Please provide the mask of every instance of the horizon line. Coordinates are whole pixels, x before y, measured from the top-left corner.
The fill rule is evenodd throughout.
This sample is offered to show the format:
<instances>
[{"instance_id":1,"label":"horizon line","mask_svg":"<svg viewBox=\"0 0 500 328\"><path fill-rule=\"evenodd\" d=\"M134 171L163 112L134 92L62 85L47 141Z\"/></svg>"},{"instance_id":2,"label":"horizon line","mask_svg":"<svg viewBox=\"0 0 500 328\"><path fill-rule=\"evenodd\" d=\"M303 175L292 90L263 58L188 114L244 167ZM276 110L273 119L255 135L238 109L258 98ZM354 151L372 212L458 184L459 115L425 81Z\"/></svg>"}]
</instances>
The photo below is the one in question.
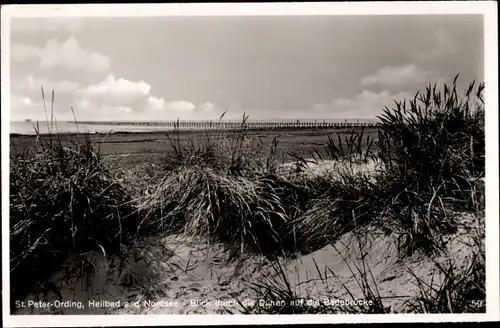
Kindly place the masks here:
<instances>
[{"instance_id":1,"label":"horizon line","mask_svg":"<svg viewBox=\"0 0 500 328\"><path fill-rule=\"evenodd\" d=\"M222 119L178 119L156 120L139 120L135 119L127 120L113 120L109 119L91 120L77 120L76 123L95 122L174 122L178 121L185 122L200 122L235 121L239 122L243 119ZM277 118L273 119L247 119L246 122L274 122L297 121L320 121L318 122L327 121L347 121L351 122L364 121L378 121L378 118L339 118L335 119L327 118L292 118L282 119ZM11 123L18 122L52 122L45 120L36 120L27 118L23 120L10 120ZM75 123L75 120L53 120L53 122Z\"/></svg>"}]
</instances>

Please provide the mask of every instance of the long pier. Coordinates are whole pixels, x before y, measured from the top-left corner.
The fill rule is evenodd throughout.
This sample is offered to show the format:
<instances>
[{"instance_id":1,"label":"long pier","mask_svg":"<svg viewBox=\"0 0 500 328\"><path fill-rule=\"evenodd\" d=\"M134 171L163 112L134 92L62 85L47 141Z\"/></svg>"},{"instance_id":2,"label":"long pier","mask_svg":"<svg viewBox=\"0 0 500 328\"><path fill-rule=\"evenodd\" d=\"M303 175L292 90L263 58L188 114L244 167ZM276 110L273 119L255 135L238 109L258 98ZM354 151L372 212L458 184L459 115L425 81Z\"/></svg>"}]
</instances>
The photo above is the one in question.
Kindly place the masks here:
<instances>
[{"instance_id":1,"label":"long pier","mask_svg":"<svg viewBox=\"0 0 500 328\"><path fill-rule=\"evenodd\" d=\"M248 121L244 123L233 121L189 121L184 120L182 121L78 121L82 124L103 125L126 126L162 127L185 129L238 129L244 127L250 129L322 129L345 128L359 128L363 127L370 128L375 128L379 126L379 122L358 120L330 121L325 120L307 121L296 120L294 121Z\"/></svg>"}]
</instances>

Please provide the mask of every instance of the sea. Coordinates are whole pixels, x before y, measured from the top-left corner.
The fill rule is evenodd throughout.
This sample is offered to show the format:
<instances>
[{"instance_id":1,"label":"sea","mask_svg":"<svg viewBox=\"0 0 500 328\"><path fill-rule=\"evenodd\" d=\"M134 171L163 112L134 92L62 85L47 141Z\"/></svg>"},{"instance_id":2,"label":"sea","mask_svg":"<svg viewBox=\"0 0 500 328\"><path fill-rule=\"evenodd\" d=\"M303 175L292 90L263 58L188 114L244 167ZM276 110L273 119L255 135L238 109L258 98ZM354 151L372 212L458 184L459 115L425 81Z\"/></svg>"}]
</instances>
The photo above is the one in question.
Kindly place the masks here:
<instances>
[{"instance_id":1,"label":"sea","mask_svg":"<svg viewBox=\"0 0 500 328\"><path fill-rule=\"evenodd\" d=\"M44 134L50 133L102 133L125 132L143 132L164 131L171 130L171 128L158 126L140 126L118 125L107 124L103 125L97 124L90 124L78 123L78 125L73 122L59 122L51 125L46 122L36 122L14 121L10 123L10 134L34 135L36 132L35 126L39 126L39 133Z\"/></svg>"},{"instance_id":2,"label":"sea","mask_svg":"<svg viewBox=\"0 0 500 328\"><path fill-rule=\"evenodd\" d=\"M90 124L83 122L78 123L65 121L52 124L44 121L10 121L10 134L32 135L36 134L36 126L39 130L39 133L43 134L52 133L102 133L127 132L131 133L138 132L153 132L170 131L174 128L163 126L129 125L120 124L122 125L109 123L105 124L100 124L97 122ZM301 119L300 122L319 122L323 121L334 122L343 122L346 120L323 120ZM271 121L259 121L262 122L295 122L298 120L273 120ZM361 119L357 120L348 120L351 122L373 122L373 120ZM234 120L236 121L228 120L224 122L240 123L242 121ZM260 122L255 120L252 122Z\"/></svg>"}]
</instances>

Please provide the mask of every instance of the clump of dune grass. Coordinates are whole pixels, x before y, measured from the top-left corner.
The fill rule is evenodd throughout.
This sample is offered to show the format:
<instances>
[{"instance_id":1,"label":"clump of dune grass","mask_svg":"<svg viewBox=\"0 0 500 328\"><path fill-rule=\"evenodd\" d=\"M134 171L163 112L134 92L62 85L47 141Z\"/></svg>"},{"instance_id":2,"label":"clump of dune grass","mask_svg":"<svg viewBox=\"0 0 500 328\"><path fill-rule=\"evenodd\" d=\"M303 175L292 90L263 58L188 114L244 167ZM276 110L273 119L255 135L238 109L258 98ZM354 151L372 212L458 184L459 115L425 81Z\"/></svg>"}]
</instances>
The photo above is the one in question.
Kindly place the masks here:
<instances>
[{"instance_id":1,"label":"clump of dune grass","mask_svg":"<svg viewBox=\"0 0 500 328\"><path fill-rule=\"evenodd\" d=\"M239 255L249 251L267 255L282 255L297 251L297 234L294 219L300 216L305 210L305 204L314 190L315 184L308 185L307 178L300 182L287 179L271 173L263 173L246 177L221 173L209 167L189 166L182 166L165 174L155 185L145 191L144 195L138 200L138 209L143 217L139 225L139 230L158 233L178 233L194 236L201 236L216 242L222 242L236 250Z\"/></svg>"},{"instance_id":2,"label":"clump of dune grass","mask_svg":"<svg viewBox=\"0 0 500 328\"><path fill-rule=\"evenodd\" d=\"M350 171L339 171L333 176L325 176L318 178L317 190L307 201L306 209L296 221L296 229L299 235L297 242L300 246L301 251L308 252L321 248L358 226L372 222L382 210L379 199L380 195L379 185L374 182L371 176L362 172L354 174Z\"/></svg>"},{"instance_id":3,"label":"clump of dune grass","mask_svg":"<svg viewBox=\"0 0 500 328\"><path fill-rule=\"evenodd\" d=\"M475 87L475 82L471 83L462 97L458 95L456 82L458 74L450 87L444 83L443 90L439 90L436 84L428 86L423 93L418 92L412 101L396 102L394 109L386 108L380 117L381 121L378 146L380 158L386 169L383 183L387 183L388 196L391 200L387 208L385 222L387 226L391 226L400 236L401 244L405 254L410 254L418 250L431 253L442 249L442 236L455 231L454 217L451 210L471 210L477 200L471 198L471 191L477 187L477 181L484 177L484 161L485 151L483 83Z\"/></svg>"},{"instance_id":4,"label":"clump of dune grass","mask_svg":"<svg viewBox=\"0 0 500 328\"><path fill-rule=\"evenodd\" d=\"M302 198L301 211L295 218L293 223L296 236L297 250L302 253L307 253L322 248L353 229L355 224L362 225L375 219L381 210L382 185L378 184L375 178L381 171L373 150L374 139L364 133L364 127L360 130L353 130L343 138L338 134L337 139L329 136L326 145L321 149L315 149L309 158L291 154L295 161L292 179L296 184L307 187L309 197ZM320 169L319 164L324 164L326 170L314 171ZM354 216L358 220L353 220Z\"/></svg>"},{"instance_id":5,"label":"clump of dune grass","mask_svg":"<svg viewBox=\"0 0 500 328\"><path fill-rule=\"evenodd\" d=\"M248 115L244 114L240 125L235 129L231 131L225 131L222 129L216 129L213 131L206 130L204 134L195 139L188 137L187 141L181 142L180 137L179 123L175 126L173 132L167 135L172 151L168 153L164 161L164 171L169 171L181 167L207 167L221 173L237 176L247 176L264 172L274 172L276 168L275 160L278 141L276 137L273 141L271 146L268 151L265 145L252 138L248 138L248 127L246 123L249 117ZM227 112L224 112L219 119L220 122Z\"/></svg>"},{"instance_id":6,"label":"clump of dune grass","mask_svg":"<svg viewBox=\"0 0 500 328\"><path fill-rule=\"evenodd\" d=\"M356 163L366 163L375 158L374 147L377 145L374 143L375 139L369 135L365 135L365 129L363 126L360 130L352 129L343 139L340 133L337 134L337 138L328 135L328 140L322 150L315 149L312 155L315 161L321 160L344 161L351 164Z\"/></svg>"},{"instance_id":7,"label":"clump of dune grass","mask_svg":"<svg viewBox=\"0 0 500 328\"><path fill-rule=\"evenodd\" d=\"M251 179L220 174L210 168L188 167L182 167L165 175L163 179L143 197L139 206L140 210L144 217L140 224L139 229L196 235L201 236L238 247L243 251L252 250L261 252L280 251L282 245L280 235L277 230L288 222L288 216L277 195L276 188L270 181L263 179Z\"/></svg>"},{"instance_id":8,"label":"clump of dune grass","mask_svg":"<svg viewBox=\"0 0 500 328\"><path fill-rule=\"evenodd\" d=\"M456 83L458 74L450 87L445 83L442 90L438 89L436 84L428 86L423 93L418 92L412 100L395 103L396 108L390 109L386 108L380 117L379 155L389 170L397 175L408 187L418 192L432 193L440 187L439 195L451 196L457 198L459 189L469 188L470 177L484 177L485 147L483 83L476 86L474 81L469 85L464 96L459 96Z\"/></svg>"},{"instance_id":9,"label":"clump of dune grass","mask_svg":"<svg viewBox=\"0 0 500 328\"><path fill-rule=\"evenodd\" d=\"M104 163L99 148L95 146L88 136L81 136L70 140L54 132L57 128L57 123L51 111L51 121L47 122L49 135L42 135L36 129L38 142L35 149L13 154L10 159L10 253L11 301L22 300L35 286L50 277L64 261L74 254L97 249L107 254L117 250L120 241L125 242L128 233L133 231L133 209L130 203L131 199L123 187L114 181L112 174ZM52 91L52 109L55 95Z\"/></svg>"}]
</instances>

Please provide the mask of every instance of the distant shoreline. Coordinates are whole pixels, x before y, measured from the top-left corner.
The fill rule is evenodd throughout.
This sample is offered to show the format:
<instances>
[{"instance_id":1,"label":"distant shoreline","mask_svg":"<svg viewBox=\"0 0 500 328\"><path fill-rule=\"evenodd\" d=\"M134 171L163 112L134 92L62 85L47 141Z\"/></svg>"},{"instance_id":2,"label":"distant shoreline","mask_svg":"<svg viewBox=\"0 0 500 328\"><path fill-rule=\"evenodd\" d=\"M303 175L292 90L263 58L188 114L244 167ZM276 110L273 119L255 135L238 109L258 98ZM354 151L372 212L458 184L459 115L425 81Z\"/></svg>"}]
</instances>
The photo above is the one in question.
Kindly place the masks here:
<instances>
[{"instance_id":1,"label":"distant shoreline","mask_svg":"<svg viewBox=\"0 0 500 328\"><path fill-rule=\"evenodd\" d=\"M126 134L137 133L141 134L162 133L167 133L173 131L177 131L185 133L191 133L217 131L237 131L243 128L242 122L238 121L200 121L144 121L140 122L124 121L111 121L107 122L99 121L88 122L84 121L78 123L65 121L61 121L54 125L48 121L34 123L33 121L29 122L25 122L11 121L10 136L21 135L36 135L35 127L39 127L39 134L48 135L52 133L63 135L92 134L111 134L122 133ZM296 120L283 120L279 121L245 121L244 128L249 131L304 131L337 130L370 129L377 128L379 123L374 121L350 120L338 121L316 120L312 121Z\"/></svg>"},{"instance_id":2,"label":"distant shoreline","mask_svg":"<svg viewBox=\"0 0 500 328\"><path fill-rule=\"evenodd\" d=\"M308 122L343 122L347 121L351 123L358 121L363 122L372 122L374 123L378 121L376 118L341 118L337 119L315 118L308 119L304 118L293 118L289 119L277 118L275 119L248 119L247 122L271 122L269 123L278 122L297 122L295 121ZM172 120L110 120L88 121L81 120L76 123L83 124L100 124L104 125L109 124L113 125L121 123L139 123L162 122L169 122L171 123L179 121L176 119ZM216 119L208 120L210 119L196 120L178 120L181 122L227 122L238 123L242 121L240 117L239 119L221 119L223 120ZM30 121L22 120L11 120L10 123L33 123L37 122L42 123L50 123L50 121L42 120L35 120L31 119ZM75 124L74 120L58 120L57 123L68 123Z\"/></svg>"},{"instance_id":3,"label":"distant shoreline","mask_svg":"<svg viewBox=\"0 0 500 328\"><path fill-rule=\"evenodd\" d=\"M236 132L242 130L238 127L234 128L226 128L218 130L217 129L187 128L183 128L175 131L173 128L167 128L164 130L138 131L117 131L103 132L53 132L54 135L69 136L87 135L96 136L117 135L162 135L175 133L184 134L203 134L208 132L210 134L216 133L221 131L226 132ZM251 132L267 132L271 131L282 132L287 132L324 131L329 130L339 132L346 132L360 128L344 127L338 127L334 128L328 127L322 128L318 127L310 128L295 128L279 127L257 128L247 127L247 130ZM37 133L33 132L31 133L10 133L10 137L36 137ZM51 134L47 132L40 132L39 135L44 136L48 136ZM366 130L377 129L376 127L365 127Z\"/></svg>"}]
</instances>

